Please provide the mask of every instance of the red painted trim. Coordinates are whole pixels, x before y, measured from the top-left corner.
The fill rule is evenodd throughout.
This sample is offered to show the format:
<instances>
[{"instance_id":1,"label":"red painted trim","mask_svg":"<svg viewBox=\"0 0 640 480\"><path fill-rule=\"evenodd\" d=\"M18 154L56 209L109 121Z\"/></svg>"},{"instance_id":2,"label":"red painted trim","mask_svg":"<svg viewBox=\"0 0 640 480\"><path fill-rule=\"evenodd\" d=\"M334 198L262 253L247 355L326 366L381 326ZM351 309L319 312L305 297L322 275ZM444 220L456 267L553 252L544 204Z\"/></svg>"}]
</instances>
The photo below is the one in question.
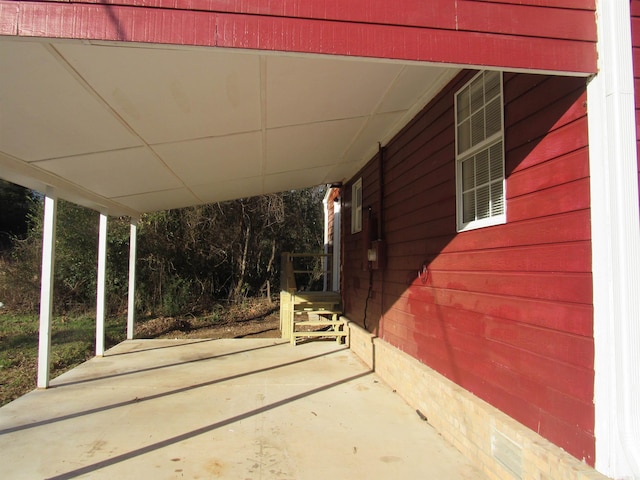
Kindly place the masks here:
<instances>
[{"instance_id":1,"label":"red painted trim","mask_svg":"<svg viewBox=\"0 0 640 480\"><path fill-rule=\"evenodd\" d=\"M640 184L640 47L640 0L632 0L630 5L631 13L631 26L632 42L633 48L632 52L634 79L634 87L636 127L636 136L638 140L637 144L638 180ZM640 203L640 194L639 201Z\"/></svg>"},{"instance_id":2,"label":"red painted trim","mask_svg":"<svg viewBox=\"0 0 640 480\"><path fill-rule=\"evenodd\" d=\"M268 1L258 0L251 1L243 0L76 0L72 3L87 3L214 12L296 18L331 20L346 22L371 23L425 27L434 27L442 29L460 29L460 18L470 14L465 8L464 4L474 4L480 9L500 18L505 22L523 24L532 12L553 9L553 15L564 12L569 15L576 11L595 12L595 6L593 0L576 0L563 2L555 0L524 1L502 0L487 2L480 0L460 0L456 3L449 0L403 0L401 9L397 4L383 0L351 0L347 2L336 0L272 0ZM539 25L544 30L554 30L560 34L551 36L555 38L565 38L566 29L573 30L577 25L563 25L556 20L547 18L547 25ZM514 7L507 12L503 7ZM545 36L538 32L533 36Z\"/></svg>"},{"instance_id":3,"label":"red painted trim","mask_svg":"<svg viewBox=\"0 0 640 480\"><path fill-rule=\"evenodd\" d=\"M93 3L135 6L151 8L176 9L265 16L338 21L344 22L373 23L395 25L409 25L423 27L455 29L456 5L449 0L433 0L426 2L419 0L404 0L401 8L392 2L377 0L352 0L348 1L324 0L307 1L293 0L250 1L242 0L136 0L76 0L76 3Z\"/></svg>"},{"instance_id":4,"label":"red painted trim","mask_svg":"<svg viewBox=\"0 0 640 480\"><path fill-rule=\"evenodd\" d=\"M595 22L586 19L593 13L586 11L573 11L576 27L559 28L566 25L571 11L559 10L558 21L542 22L544 10L536 8L537 27L523 29L532 7L508 8L509 12L526 12L507 22L496 22L485 15L479 18L475 7L466 2L463 6L469 13L460 18L451 12L452 2L440 0L436 3L444 9L422 8L423 16L411 16L416 25L381 23L388 10L377 5L377 9L369 12L367 21L341 20L362 16L362 6L347 9L340 21L315 18L276 16L264 14L229 13L176 9L180 6L198 7L202 2L169 2L171 8L144 7L97 3L8 2L1 0L2 10L9 4L13 13L3 18L3 31L24 36L207 46L307 53L329 54L468 65L584 73L594 73L596 69L596 50L593 41L582 41L595 37ZM455 30L461 21L470 29L494 29L498 24L505 27L495 32L467 31ZM555 38L530 37L526 35L545 33ZM408 21L402 16L391 15L391 20ZM338 16L338 6L328 12ZM219 6L204 1L203 7ZM151 4L165 6L167 2L158 1ZM262 11L254 3L246 4ZM287 2L288 8L299 3ZM19 17L12 9L19 7ZM322 2L310 2L317 7Z\"/></svg>"},{"instance_id":5,"label":"red painted trim","mask_svg":"<svg viewBox=\"0 0 640 480\"><path fill-rule=\"evenodd\" d=\"M482 32L494 32L522 36L536 36L552 38L590 41L595 42L597 37L594 27L596 21L595 12L586 10L580 11L561 9L556 9L552 11L548 8L543 8L536 6L524 6L520 4L503 4L462 0L458 4L458 28L462 30Z\"/></svg>"},{"instance_id":6,"label":"red painted trim","mask_svg":"<svg viewBox=\"0 0 640 480\"><path fill-rule=\"evenodd\" d=\"M517 3L522 5L539 6L554 8L585 9L586 10L595 10L595 0L518 0ZM485 2L509 4L514 3L514 0L475 0L479 2Z\"/></svg>"},{"instance_id":7,"label":"red painted trim","mask_svg":"<svg viewBox=\"0 0 640 480\"><path fill-rule=\"evenodd\" d=\"M39 3L21 2L18 32L19 36L99 40L210 46L215 46L216 14L187 11L176 11L156 9L142 9L130 7L113 7L106 5L81 4Z\"/></svg>"},{"instance_id":8,"label":"red painted trim","mask_svg":"<svg viewBox=\"0 0 640 480\"><path fill-rule=\"evenodd\" d=\"M18 28L19 6L17 3L11 2L0 2L0 35L9 35L14 36L18 34Z\"/></svg>"}]
</instances>

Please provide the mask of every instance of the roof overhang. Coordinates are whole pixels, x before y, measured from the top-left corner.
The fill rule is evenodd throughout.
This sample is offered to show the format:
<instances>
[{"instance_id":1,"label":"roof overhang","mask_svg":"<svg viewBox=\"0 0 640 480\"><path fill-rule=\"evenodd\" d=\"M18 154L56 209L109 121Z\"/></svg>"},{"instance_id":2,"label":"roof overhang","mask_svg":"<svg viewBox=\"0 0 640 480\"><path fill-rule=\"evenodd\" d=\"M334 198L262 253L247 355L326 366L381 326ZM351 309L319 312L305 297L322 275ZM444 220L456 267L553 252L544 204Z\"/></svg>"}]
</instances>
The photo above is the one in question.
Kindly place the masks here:
<instances>
[{"instance_id":1,"label":"roof overhang","mask_svg":"<svg viewBox=\"0 0 640 480\"><path fill-rule=\"evenodd\" d=\"M343 181L351 177L463 67L585 75L595 72L595 24L592 0L580 0L570 8L536 7L443 0L409 2L400 9L387 2L335 5L322 1L292 2L230 2L214 0L78 0L74 2L0 1L0 106L0 177L42 191L53 189L58 196L113 215L128 215Z\"/></svg>"},{"instance_id":2,"label":"roof overhang","mask_svg":"<svg viewBox=\"0 0 640 480\"><path fill-rule=\"evenodd\" d=\"M351 176L423 106L459 69L386 61L206 48L135 44L129 45L58 40L28 40L0 37L1 80L0 163L3 178L43 191L44 186L54 187L65 198L115 214L131 214L173 208L343 181Z\"/></svg>"}]
</instances>

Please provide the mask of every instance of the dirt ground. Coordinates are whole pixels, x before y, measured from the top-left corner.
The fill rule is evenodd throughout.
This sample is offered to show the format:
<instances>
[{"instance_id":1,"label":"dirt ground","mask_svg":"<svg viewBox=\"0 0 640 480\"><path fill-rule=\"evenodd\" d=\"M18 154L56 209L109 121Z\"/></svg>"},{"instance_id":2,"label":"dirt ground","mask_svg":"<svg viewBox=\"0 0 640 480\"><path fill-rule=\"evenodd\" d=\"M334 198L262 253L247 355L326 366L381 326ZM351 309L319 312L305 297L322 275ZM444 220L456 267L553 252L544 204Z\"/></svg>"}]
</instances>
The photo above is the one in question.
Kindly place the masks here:
<instances>
[{"instance_id":1,"label":"dirt ground","mask_svg":"<svg viewBox=\"0 0 640 480\"><path fill-rule=\"evenodd\" d=\"M213 339L232 338L280 338L280 321L277 306L266 307L262 306L256 306L251 308L227 311L221 316L211 316L159 317L139 322L136 326L135 333L135 338L209 338Z\"/></svg>"}]
</instances>

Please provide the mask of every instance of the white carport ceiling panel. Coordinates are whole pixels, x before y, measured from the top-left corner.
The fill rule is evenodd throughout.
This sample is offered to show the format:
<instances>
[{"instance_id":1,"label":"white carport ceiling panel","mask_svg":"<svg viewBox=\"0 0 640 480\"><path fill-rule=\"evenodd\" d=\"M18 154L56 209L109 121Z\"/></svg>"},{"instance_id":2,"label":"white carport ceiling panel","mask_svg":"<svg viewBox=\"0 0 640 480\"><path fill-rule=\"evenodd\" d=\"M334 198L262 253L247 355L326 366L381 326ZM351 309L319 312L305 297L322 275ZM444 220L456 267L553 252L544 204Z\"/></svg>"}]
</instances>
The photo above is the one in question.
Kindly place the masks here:
<instances>
[{"instance_id":1,"label":"white carport ceiling panel","mask_svg":"<svg viewBox=\"0 0 640 480\"><path fill-rule=\"evenodd\" d=\"M334 165L331 169L327 175L327 183L334 183L331 179L338 178L350 178L357 173L360 168L360 165L353 162L345 162L345 163Z\"/></svg>"},{"instance_id":2,"label":"white carport ceiling panel","mask_svg":"<svg viewBox=\"0 0 640 480\"><path fill-rule=\"evenodd\" d=\"M141 143L92 93L79 85L73 73L59 57L54 49L43 43L26 41L10 42L1 41L0 46L1 72L0 77L0 149L6 153L26 161L39 160L135 146Z\"/></svg>"},{"instance_id":3,"label":"white carport ceiling panel","mask_svg":"<svg viewBox=\"0 0 640 480\"><path fill-rule=\"evenodd\" d=\"M388 91L378 108L378 112L404 111L412 109L424 94L426 90L432 88L434 80L442 76L445 71L440 67L435 67L411 65L406 65L396 79L393 88ZM443 82L449 79L449 76L444 76ZM440 89L436 87L436 91Z\"/></svg>"},{"instance_id":4,"label":"white carport ceiling panel","mask_svg":"<svg viewBox=\"0 0 640 480\"><path fill-rule=\"evenodd\" d=\"M368 118L365 126L357 137L350 146L342 161L352 162L356 159L361 158L371 158L377 153L378 147L378 142L385 142L389 130L389 126L397 124L403 119L402 113L395 112L391 113L384 113Z\"/></svg>"},{"instance_id":5,"label":"white carport ceiling panel","mask_svg":"<svg viewBox=\"0 0 640 480\"><path fill-rule=\"evenodd\" d=\"M212 49L192 49L188 50L147 48L129 48L105 46L93 46L92 50L76 44L64 44L57 47L70 63L146 142L150 144L213 136L260 129L261 122L260 83L260 65L258 56L227 53Z\"/></svg>"},{"instance_id":6,"label":"white carport ceiling panel","mask_svg":"<svg viewBox=\"0 0 640 480\"><path fill-rule=\"evenodd\" d=\"M180 182L156 156L146 147L139 147L130 149L97 153L61 159L48 160L36 163L38 166L80 185L108 198L119 197L140 193L168 189L174 189L183 186Z\"/></svg>"},{"instance_id":7,"label":"white carport ceiling panel","mask_svg":"<svg viewBox=\"0 0 640 480\"><path fill-rule=\"evenodd\" d=\"M343 59L280 57L269 57L267 65L267 127L269 128L370 115L374 111L394 80L403 69L403 65L377 62L354 62ZM393 102L387 102L387 108L395 109Z\"/></svg>"},{"instance_id":8,"label":"white carport ceiling panel","mask_svg":"<svg viewBox=\"0 0 640 480\"><path fill-rule=\"evenodd\" d=\"M163 190L128 196L115 199L140 212L148 212L186 207L198 204L203 203L186 188Z\"/></svg>"},{"instance_id":9,"label":"white carport ceiling panel","mask_svg":"<svg viewBox=\"0 0 640 480\"><path fill-rule=\"evenodd\" d=\"M267 131L267 152L266 173L270 174L334 164L342 158L356 135L360 132L366 122L366 118L353 118L340 120L272 129Z\"/></svg>"},{"instance_id":10,"label":"white carport ceiling panel","mask_svg":"<svg viewBox=\"0 0 640 480\"><path fill-rule=\"evenodd\" d=\"M262 154L262 135L260 131L247 133L158 145L152 147L171 169L177 175L188 185L196 185L201 184L206 180L213 182L220 182L260 173Z\"/></svg>"},{"instance_id":11,"label":"white carport ceiling panel","mask_svg":"<svg viewBox=\"0 0 640 480\"><path fill-rule=\"evenodd\" d=\"M253 177L236 179L224 182L213 182L191 187L191 189L203 202L208 203L235 199L259 195L265 193L263 186L263 176L255 176ZM242 191L242 196L237 194ZM246 172L250 174L255 172Z\"/></svg>"},{"instance_id":12,"label":"white carport ceiling panel","mask_svg":"<svg viewBox=\"0 0 640 480\"><path fill-rule=\"evenodd\" d=\"M92 208L132 214L236 198L347 180L376 153L378 141L385 145L458 70L380 60L196 47L40 39L24 40L0 36L0 176L33 188L55 187L59 193Z\"/></svg>"},{"instance_id":13,"label":"white carport ceiling panel","mask_svg":"<svg viewBox=\"0 0 640 480\"><path fill-rule=\"evenodd\" d=\"M332 167L324 166L309 169L305 168L300 170L270 175L266 175L264 182L264 189L265 193L269 193L290 190L291 181L295 181L301 186L297 188L304 188L314 186L323 183L328 183L327 176ZM318 179L324 179L319 182Z\"/></svg>"}]
</instances>

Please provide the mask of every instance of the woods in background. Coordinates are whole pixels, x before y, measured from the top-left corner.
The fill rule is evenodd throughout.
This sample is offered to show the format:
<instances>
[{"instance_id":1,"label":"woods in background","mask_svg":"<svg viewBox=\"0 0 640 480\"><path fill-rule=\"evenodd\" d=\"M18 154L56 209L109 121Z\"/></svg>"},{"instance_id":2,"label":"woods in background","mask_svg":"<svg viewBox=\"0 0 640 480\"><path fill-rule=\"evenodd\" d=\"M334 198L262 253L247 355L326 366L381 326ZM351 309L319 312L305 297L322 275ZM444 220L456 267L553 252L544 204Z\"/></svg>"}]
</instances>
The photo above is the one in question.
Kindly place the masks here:
<instances>
[{"instance_id":1,"label":"woods in background","mask_svg":"<svg viewBox=\"0 0 640 480\"><path fill-rule=\"evenodd\" d=\"M146 214L138 222L136 293L137 311L167 316L205 311L222 302L237 303L248 297L278 294L280 255L283 251L320 252L323 246L322 186L308 189ZM34 312L38 309L41 259L43 203L40 195L3 182L0 186L0 207L5 214L1 226L4 240L0 247L0 301L13 311ZM54 296L57 313L91 309L95 307L99 213L61 200L58 206ZM109 218L108 226L107 269L107 307L112 314L124 311L127 303L129 243L129 218Z\"/></svg>"}]
</instances>

